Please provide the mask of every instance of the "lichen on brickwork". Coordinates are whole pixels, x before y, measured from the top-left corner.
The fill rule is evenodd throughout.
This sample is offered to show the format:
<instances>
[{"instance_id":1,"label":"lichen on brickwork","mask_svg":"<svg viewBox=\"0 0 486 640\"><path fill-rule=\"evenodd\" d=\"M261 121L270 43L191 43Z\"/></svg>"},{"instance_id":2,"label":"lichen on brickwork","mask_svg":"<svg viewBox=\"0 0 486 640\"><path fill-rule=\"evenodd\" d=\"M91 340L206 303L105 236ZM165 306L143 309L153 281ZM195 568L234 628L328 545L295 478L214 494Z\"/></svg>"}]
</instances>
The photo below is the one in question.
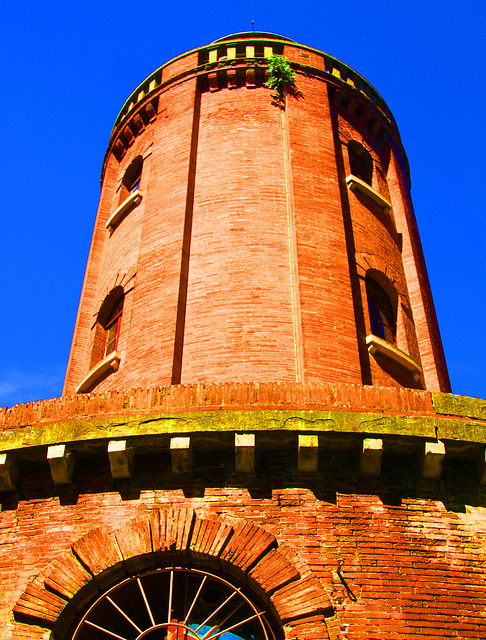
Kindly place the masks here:
<instances>
[{"instance_id":1,"label":"lichen on brickwork","mask_svg":"<svg viewBox=\"0 0 486 640\"><path fill-rule=\"evenodd\" d=\"M255 410L225 409L218 411L208 411L140 414L135 411L115 416L94 416L79 420L63 420L50 423L43 423L41 429L31 425L11 426L3 430L0 445L0 452L55 444L61 442L86 442L109 438L161 437L165 435L186 434L211 434L214 439L218 439L218 434L230 432L295 432L359 434L366 435L395 436L448 439L480 443L486 442L486 422L455 420L449 417L438 417L342 410L324 411L316 409L306 410Z\"/></svg>"},{"instance_id":2,"label":"lichen on brickwork","mask_svg":"<svg viewBox=\"0 0 486 640\"><path fill-rule=\"evenodd\" d=\"M454 416L459 416L482 419L486 419L486 400L482 399L456 395L451 393L446 393L432 392L432 400L434 409L438 414L442 414Z\"/></svg>"}]
</instances>

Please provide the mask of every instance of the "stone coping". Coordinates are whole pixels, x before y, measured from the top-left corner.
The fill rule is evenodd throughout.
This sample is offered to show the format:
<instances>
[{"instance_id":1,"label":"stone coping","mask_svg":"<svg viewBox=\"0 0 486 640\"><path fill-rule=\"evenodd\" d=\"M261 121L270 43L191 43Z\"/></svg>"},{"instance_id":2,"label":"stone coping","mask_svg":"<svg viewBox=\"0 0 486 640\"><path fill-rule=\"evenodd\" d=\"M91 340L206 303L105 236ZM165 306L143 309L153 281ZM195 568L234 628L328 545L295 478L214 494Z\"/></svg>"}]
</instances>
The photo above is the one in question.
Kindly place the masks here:
<instances>
[{"instance_id":1,"label":"stone coping","mask_svg":"<svg viewBox=\"0 0 486 640\"><path fill-rule=\"evenodd\" d=\"M420 416L409 416L345 410L341 411L284 411L274 410L228 411L206 411L171 414L129 415L122 417L93 417L83 420L54 422L37 429L35 425L4 428L0 440L0 451L9 451L62 443L89 442L112 439L167 435L174 436L184 434L211 434L215 436L227 432L277 433L283 432L330 434L360 434L364 437L377 436L405 436L433 440L447 440L486 444L486 423Z\"/></svg>"},{"instance_id":2,"label":"stone coping","mask_svg":"<svg viewBox=\"0 0 486 640\"><path fill-rule=\"evenodd\" d=\"M326 73L343 81L343 85L347 84L357 88L359 92L382 111L391 122L396 126L393 116L386 102L376 89L362 75L340 60L315 48L278 36L248 33L248 37L244 34L235 34L234 40L228 36L209 44L185 52L166 62L144 79L130 95L125 102L116 118L111 138L119 125L124 122L132 109L144 98L162 85L163 70L169 70L170 66L178 62L181 69L178 73L168 73L169 80L173 80L179 76L182 70L183 74L193 73L200 68L207 68L208 64L198 65L195 61L195 56L203 52L216 51L216 64L222 58L226 58L225 49L233 44L240 44L245 41L248 46L264 41L269 45L275 44L284 46L283 54L289 53L284 48L289 47L313 53L321 58ZM249 61L267 65L266 57L246 58L238 58L238 63L246 65Z\"/></svg>"},{"instance_id":3,"label":"stone coping","mask_svg":"<svg viewBox=\"0 0 486 640\"><path fill-rule=\"evenodd\" d=\"M486 443L486 400L409 389L326 383L221 383L217 384L194 384L122 390L103 393L80 394L0 409L0 451L66 442L161 434L236 431L267 431L332 432L406 436L482 443Z\"/></svg>"}]
</instances>

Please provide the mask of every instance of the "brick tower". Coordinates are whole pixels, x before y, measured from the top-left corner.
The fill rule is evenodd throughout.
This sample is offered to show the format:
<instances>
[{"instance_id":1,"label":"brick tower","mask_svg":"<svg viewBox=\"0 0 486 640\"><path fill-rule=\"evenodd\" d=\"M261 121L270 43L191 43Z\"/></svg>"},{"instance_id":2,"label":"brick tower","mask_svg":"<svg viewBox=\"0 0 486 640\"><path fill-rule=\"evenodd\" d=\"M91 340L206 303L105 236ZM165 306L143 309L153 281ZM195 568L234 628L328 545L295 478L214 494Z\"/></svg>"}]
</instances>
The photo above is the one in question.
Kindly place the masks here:
<instances>
[{"instance_id":1,"label":"brick tower","mask_svg":"<svg viewBox=\"0 0 486 640\"><path fill-rule=\"evenodd\" d=\"M393 117L378 93L359 75L335 59L289 41L263 36L259 38L231 37L185 55L157 70L131 95L117 119L104 162L101 199L65 384L65 393L172 384L243 381L338 382L449 391L449 383L411 203L407 161ZM288 99L284 111L273 105L269 91L264 88L267 55L284 54L302 73L298 78L299 99ZM106 329L118 303L121 315L112 340L105 344ZM388 313L388 327L377 326Z\"/></svg>"},{"instance_id":2,"label":"brick tower","mask_svg":"<svg viewBox=\"0 0 486 640\"><path fill-rule=\"evenodd\" d=\"M74 640L183 640L377 639L414 637L484 638L486 520L484 513L486 402L452 395L410 195L408 163L393 116L377 91L358 73L325 53L269 33L233 35L175 58L158 69L132 93L116 119L102 168L102 190L62 398L3 409L0 457L0 581L8 586L0 597L0 638ZM273 96L264 83L279 77L285 81Z\"/></svg>"}]
</instances>

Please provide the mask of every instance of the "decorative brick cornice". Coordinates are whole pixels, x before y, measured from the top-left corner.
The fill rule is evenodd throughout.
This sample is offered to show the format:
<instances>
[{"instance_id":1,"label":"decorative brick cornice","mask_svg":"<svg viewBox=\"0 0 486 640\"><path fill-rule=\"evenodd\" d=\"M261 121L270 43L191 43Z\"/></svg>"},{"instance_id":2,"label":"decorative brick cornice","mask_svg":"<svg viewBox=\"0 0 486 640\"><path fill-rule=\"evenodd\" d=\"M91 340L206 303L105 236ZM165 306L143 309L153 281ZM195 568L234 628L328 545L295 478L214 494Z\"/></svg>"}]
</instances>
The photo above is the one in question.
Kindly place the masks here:
<instances>
[{"instance_id":1,"label":"decorative brick cornice","mask_svg":"<svg viewBox=\"0 0 486 640\"><path fill-rule=\"evenodd\" d=\"M363 117L369 129L381 138L385 138L387 129L401 151L408 177L408 165L394 118L389 108L381 96L365 78L345 64L332 56L307 46L269 36L264 38L250 36L221 41L185 53L167 62L154 72L139 85L126 101L116 119L102 171L103 178L108 156L112 151L120 161L135 139L157 116L159 94L169 87L196 77L203 88L214 92L223 86L232 89L242 86L262 86L265 80L267 57L275 53L288 55L292 66L298 74L322 80L337 89L333 99L342 108L347 109L351 103L353 112L357 103L364 104ZM294 59L296 51L301 51L308 57L309 53L317 60L312 64L303 64L301 60Z\"/></svg>"}]
</instances>

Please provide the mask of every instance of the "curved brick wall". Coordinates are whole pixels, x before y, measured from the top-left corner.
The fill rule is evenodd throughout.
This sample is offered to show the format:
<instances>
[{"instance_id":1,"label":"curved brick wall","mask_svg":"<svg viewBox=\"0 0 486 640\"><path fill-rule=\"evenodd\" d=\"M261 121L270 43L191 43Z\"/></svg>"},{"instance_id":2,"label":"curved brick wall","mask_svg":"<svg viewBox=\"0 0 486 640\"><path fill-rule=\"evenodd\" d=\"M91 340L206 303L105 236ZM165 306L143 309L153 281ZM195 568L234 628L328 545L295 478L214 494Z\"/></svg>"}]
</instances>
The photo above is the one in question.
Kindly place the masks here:
<instances>
[{"instance_id":1,"label":"curved brick wall","mask_svg":"<svg viewBox=\"0 0 486 640\"><path fill-rule=\"evenodd\" d=\"M119 367L82 388L103 390L162 384L261 380L345 382L448 391L449 383L410 199L407 163L393 118L380 96L360 75L326 54L278 38L257 35L226 40L185 54L158 69L134 92L117 119L104 163L101 199L66 379L65 394L73 393L94 364L97 313L109 292L121 285L126 295L118 346L121 359ZM363 278L371 269L382 273L398 296L397 346L423 368L423 375L416 380L408 371L382 357L370 356L365 340L371 331ZM285 112L273 104L269 90L265 88L266 57L271 51L286 54L296 71L299 97L287 97ZM350 170L347 144L354 139L370 152L374 164L372 187L391 207L390 211L346 185ZM109 229L104 227L123 199L122 178L136 156L144 158L140 188L141 202Z\"/></svg>"}]
</instances>

